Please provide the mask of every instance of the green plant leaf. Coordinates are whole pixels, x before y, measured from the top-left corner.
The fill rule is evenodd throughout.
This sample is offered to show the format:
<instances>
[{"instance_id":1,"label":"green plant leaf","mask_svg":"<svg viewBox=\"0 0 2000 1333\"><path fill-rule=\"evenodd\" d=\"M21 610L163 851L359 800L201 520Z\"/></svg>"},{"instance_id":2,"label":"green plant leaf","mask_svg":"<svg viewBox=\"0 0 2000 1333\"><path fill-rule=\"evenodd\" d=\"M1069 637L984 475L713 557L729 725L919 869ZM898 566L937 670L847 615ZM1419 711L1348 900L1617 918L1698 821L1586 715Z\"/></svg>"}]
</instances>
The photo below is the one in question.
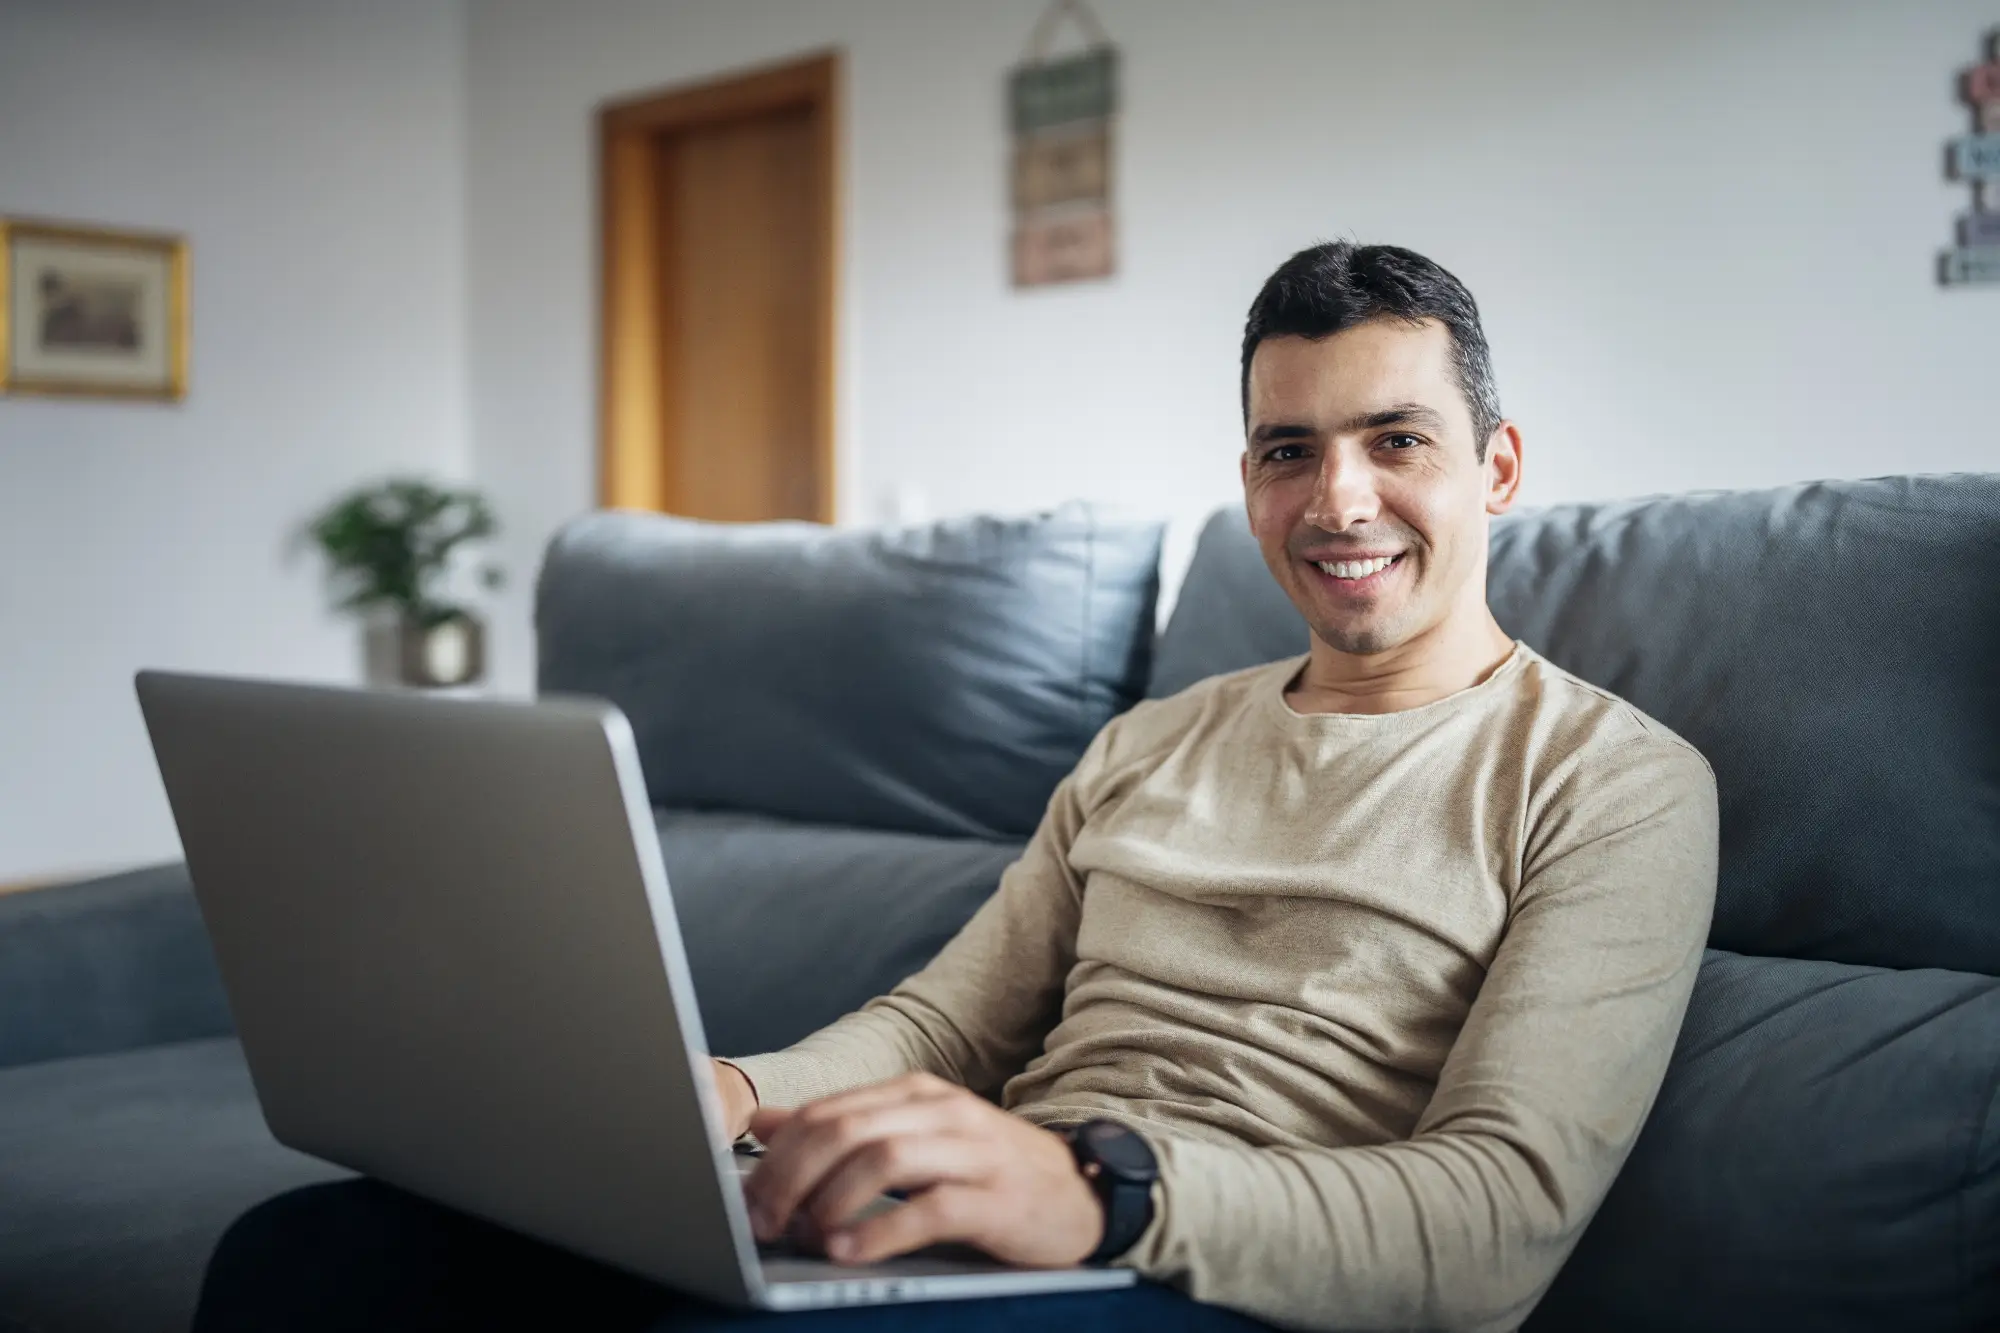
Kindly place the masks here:
<instances>
[{"instance_id":1,"label":"green plant leaf","mask_svg":"<svg viewBox=\"0 0 2000 1333\"><path fill-rule=\"evenodd\" d=\"M440 488L418 478L394 478L346 494L310 521L307 531L327 560L329 590L338 609L361 611L384 605L421 624L432 625L465 612L437 596L436 587L458 547L489 539L499 528L487 501L474 490ZM495 587L498 571L489 565L480 575L486 586Z\"/></svg>"}]
</instances>

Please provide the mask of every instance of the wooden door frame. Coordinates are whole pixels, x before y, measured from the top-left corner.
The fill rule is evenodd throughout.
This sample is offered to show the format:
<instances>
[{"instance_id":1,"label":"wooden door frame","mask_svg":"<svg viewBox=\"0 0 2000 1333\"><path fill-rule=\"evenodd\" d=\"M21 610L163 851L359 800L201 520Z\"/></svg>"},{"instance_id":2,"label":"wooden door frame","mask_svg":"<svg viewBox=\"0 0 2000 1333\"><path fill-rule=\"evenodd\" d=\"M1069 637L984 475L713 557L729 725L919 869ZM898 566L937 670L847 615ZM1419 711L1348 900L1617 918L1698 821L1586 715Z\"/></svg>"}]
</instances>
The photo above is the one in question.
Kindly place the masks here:
<instances>
[{"instance_id":1,"label":"wooden door frame","mask_svg":"<svg viewBox=\"0 0 2000 1333\"><path fill-rule=\"evenodd\" d=\"M842 69L839 51L828 51L799 60L605 103L597 113L600 186L599 504L631 503L635 494L665 494L659 473L665 390L661 275L659 271L658 154L653 148L661 134L765 113L803 108L813 112L815 158L822 166L815 183L816 213L811 230L819 279L814 341L811 438L821 478L815 519L831 524L836 510L836 340L838 324L839 215Z\"/></svg>"}]
</instances>

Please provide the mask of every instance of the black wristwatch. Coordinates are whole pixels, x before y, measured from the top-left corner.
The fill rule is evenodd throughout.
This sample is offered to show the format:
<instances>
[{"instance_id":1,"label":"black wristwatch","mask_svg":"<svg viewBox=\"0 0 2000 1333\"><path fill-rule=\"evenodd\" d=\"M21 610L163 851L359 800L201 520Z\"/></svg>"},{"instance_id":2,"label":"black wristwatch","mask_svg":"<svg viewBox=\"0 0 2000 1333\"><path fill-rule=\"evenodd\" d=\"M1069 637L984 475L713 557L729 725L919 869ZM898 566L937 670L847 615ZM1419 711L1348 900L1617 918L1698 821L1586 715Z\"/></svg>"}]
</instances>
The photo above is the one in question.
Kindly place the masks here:
<instances>
[{"instance_id":1,"label":"black wristwatch","mask_svg":"<svg viewBox=\"0 0 2000 1333\"><path fill-rule=\"evenodd\" d=\"M1152 1187L1159 1177L1155 1155L1142 1136L1123 1126L1101 1118L1064 1130L1079 1169L1097 1196L1104 1214L1103 1236L1095 1250L1083 1261L1087 1264L1102 1264L1118 1258L1133 1246L1151 1223L1153 1214Z\"/></svg>"}]
</instances>

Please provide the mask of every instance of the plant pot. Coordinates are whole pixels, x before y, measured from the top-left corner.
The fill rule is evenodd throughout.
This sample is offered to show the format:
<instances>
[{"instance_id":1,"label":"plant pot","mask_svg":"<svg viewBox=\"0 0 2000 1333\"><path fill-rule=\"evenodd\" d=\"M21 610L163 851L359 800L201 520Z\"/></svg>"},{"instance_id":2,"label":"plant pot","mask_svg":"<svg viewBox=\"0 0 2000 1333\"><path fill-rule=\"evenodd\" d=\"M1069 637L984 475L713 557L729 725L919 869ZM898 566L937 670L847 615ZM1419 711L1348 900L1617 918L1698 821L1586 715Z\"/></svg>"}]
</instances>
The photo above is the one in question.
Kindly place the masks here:
<instances>
[{"instance_id":1,"label":"plant pot","mask_svg":"<svg viewBox=\"0 0 2000 1333\"><path fill-rule=\"evenodd\" d=\"M403 684L420 687L446 687L472 683L483 676L485 651L483 622L472 616L460 614L429 625L406 618L399 623L397 631L400 675Z\"/></svg>"}]
</instances>

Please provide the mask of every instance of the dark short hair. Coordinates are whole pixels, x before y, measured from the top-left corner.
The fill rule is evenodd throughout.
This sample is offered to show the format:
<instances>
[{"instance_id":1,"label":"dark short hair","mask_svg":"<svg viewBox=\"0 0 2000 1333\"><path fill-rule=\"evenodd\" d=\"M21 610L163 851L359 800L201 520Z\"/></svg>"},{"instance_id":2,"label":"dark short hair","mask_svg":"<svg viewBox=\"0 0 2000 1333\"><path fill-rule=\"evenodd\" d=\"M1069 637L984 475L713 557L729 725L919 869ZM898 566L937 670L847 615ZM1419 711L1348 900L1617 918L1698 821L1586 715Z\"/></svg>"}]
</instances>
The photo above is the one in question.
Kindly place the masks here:
<instances>
[{"instance_id":1,"label":"dark short hair","mask_svg":"<svg viewBox=\"0 0 2000 1333\"><path fill-rule=\"evenodd\" d=\"M1488 439L1502 420L1489 351L1473 296L1457 278L1430 259L1404 248L1384 245L1357 245L1345 241L1320 244L1294 254L1268 278L1250 307L1242 343L1241 396L1247 423L1249 370L1257 346L1269 337L1298 336L1318 340L1373 319L1436 320L1445 326L1452 342L1454 370L1472 419L1477 451L1483 460Z\"/></svg>"}]
</instances>

